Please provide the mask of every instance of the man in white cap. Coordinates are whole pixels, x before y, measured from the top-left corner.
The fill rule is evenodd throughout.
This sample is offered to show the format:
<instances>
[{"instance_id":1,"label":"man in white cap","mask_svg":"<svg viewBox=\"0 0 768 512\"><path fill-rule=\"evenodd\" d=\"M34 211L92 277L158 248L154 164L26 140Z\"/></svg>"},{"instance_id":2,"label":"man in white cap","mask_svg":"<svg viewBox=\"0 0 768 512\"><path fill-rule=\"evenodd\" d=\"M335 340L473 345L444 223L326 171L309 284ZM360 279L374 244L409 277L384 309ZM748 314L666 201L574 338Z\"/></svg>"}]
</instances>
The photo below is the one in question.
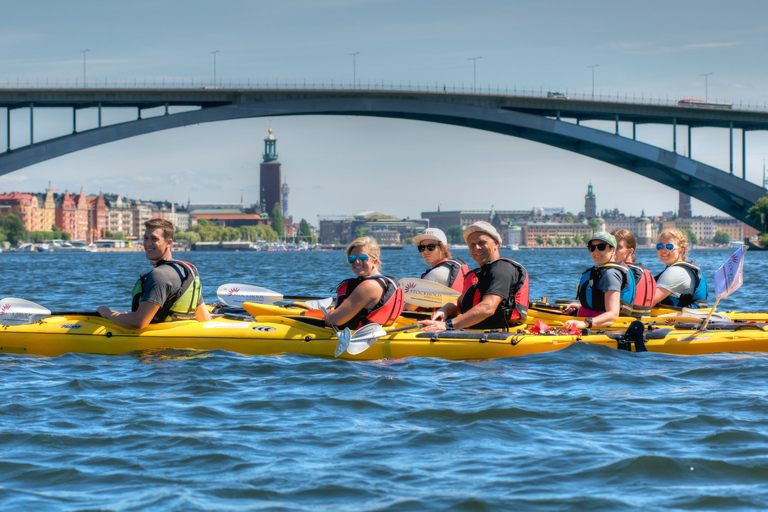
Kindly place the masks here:
<instances>
[{"instance_id":1,"label":"man in white cap","mask_svg":"<svg viewBox=\"0 0 768 512\"><path fill-rule=\"evenodd\" d=\"M452 257L445 233L437 228L428 228L413 238L419 252L430 267L420 278L449 287L461 292L463 291L465 277L470 274L470 269L461 259Z\"/></svg>"},{"instance_id":2,"label":"man in white cap","mask_svg":"<svg viewBox=\"0 0 768 512\"><path fill-rule=\"evenodd\" d=\"M489 222L479 221L467 227L463 234L473 259L481 266L473 272L477 275L477 283L468 286L456 304L447 304L436 311L430 320L422 322L426 330L447 330L467 328L482 329L501 329L524 322L527 315L528 299L528 279L526 269L517 262L501 257L499 252L502 240L497 230Z\"/></svg>"}]
</instances>

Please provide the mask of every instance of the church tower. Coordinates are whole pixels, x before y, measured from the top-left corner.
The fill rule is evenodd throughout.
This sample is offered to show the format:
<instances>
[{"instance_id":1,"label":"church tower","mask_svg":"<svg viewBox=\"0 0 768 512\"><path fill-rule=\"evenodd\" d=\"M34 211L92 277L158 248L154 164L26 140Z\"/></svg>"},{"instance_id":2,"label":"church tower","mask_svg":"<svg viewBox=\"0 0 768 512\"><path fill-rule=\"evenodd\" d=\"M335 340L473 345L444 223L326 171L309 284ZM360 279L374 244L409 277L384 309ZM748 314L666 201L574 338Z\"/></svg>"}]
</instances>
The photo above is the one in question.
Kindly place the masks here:
<instances>
[{"instance_id":1,"label":"church tower","mask_svg":"<svg viewBox=\"0 0 768 512\"><path fill-rule=\"evenodd\" d=\"M271 215L276 202L279 206L282 213L283 205L281 195L281 186L282 182L281 167L276 149L276 138L274 137L272 128L270 126L268 136L264 141L264 148L263 161L260 166L260 202L262 211Z\"/></svg>"},{"instance_id":2,"label":"church tower","mask_svg":"<svg viewBox=\"0 0 768 512\"><path fill-rule=\"evenodd\" d=\"M593 188L591 182L588 187L588 192L585 198L585 215L586 219L594 218L597 216L596 209L596 197L593 192Z\"/></svg>"}]
</instances>

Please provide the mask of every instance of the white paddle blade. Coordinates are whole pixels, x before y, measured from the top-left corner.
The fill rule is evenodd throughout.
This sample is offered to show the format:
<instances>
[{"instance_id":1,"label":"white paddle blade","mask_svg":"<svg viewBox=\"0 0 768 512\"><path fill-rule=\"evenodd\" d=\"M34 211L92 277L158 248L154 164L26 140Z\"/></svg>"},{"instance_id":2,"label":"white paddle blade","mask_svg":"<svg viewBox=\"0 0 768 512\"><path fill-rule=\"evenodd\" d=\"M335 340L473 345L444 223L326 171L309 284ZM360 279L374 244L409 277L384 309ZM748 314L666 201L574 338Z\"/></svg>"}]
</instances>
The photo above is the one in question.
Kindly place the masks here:
<instances>
[{"instance_id":1,"label":"white paddle blade","mask_svg":"<svg viewBox=\"0 0 768 512\"><path fill-rule=\"evenodd\" d=\"M24 325L36 322L51 315L49 310L35 303L26 300L13 298L5 298L0 301L0 325L11 326Z\"/></svg>"},{"instance_id":2,"label":"white paddle blade","mask_svg":"<svg viewBox=\"0 0 768 512\"><path fill-rule=\"evenodd\" d=\"M352 355L360 354L366 350L381 337L389 334L378 324L368 324L355 332L347 348L347 352Z\"/></svg>"},{"instance_id":3,"label":"white paddle blade","mask_svg":"<svg viewBox=\"0 0 768 512\"><path fill-rule=\"evenodd\" d=\"M317 300L309 300L304 302L308 309L320 309L330 307L333 303L335 299L331 297L323 299Z\"/></svg>"},{"instance_id":4,"label":"white paddle blade","mask_svg":"<svg viewBox=\"0 0 768 512\"><path fill-rule=\"evenodd\" d=\"M219 301L228 306L237 307L242 308L245 302L271 305L283 299L283 294L257 286L242 284L225 284L218 287L217 294Z\"/></svg>"},{"instance_id":5,"label":"white paddle blade","mask_svg":"<svg viewBox=\"0 0 768 512\"><path fill-rule=\"evenodd\" d=\"M682 308L682 316L691 316L703 319L705 319L710 315L710 310L700 310L689 308ZM726 314L717 312L713 312L710 318L710 322L731 322L731 319Z\"/></svg>"},{"instance_id":6,"label":"white paddle blade","mask_svg":"<svg viewBox=\"0 0 768 512\"><path fill-rule=\"evenodd\" d=\"M406 303L420 307L429 308L438 308L449 303L455 303L460 293L453 289L435 282L416 278L402 278L400 284L404 293L404 299Z\"/></svg>"},{"instance_id":7,"label":"white paddle blade","mask_svg":"<svg viewBox=\"0 0 768 512\"><path fill-rule=\"evenodd\" d=\"M349 328L345 328L342 332L336 332L338 340L335 350L335 357L338 357L346 351L350 343L351 337L351 333Z\"/></svg>"}]
</instances>

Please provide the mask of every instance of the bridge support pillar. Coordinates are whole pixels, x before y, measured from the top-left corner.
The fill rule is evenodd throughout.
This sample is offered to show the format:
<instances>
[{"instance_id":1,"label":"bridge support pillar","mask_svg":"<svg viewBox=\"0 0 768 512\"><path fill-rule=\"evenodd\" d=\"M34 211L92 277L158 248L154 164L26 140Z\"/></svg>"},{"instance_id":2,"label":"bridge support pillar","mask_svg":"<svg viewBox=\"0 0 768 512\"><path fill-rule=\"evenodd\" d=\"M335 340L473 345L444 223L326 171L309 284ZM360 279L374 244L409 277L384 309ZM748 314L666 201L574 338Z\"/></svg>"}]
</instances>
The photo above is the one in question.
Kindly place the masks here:
<instances>
[{"instance_id":1,"label":"bridge support pillar","mask_svg":"<svg viewBox=\"0 0 768 512\"><path fill-rule=\"evenodd\" d=\"M673 152L677 154L677 127L676 118L673 118Z\"/></svg>"},{"instance_id":2,"label":"bridge support pillar","mask_svg":"<svg viewBox=\"0 0 768 512\"><path fill-rule=\"evenodd\" d=\"M691 135L692 130L690 125L688 125L688 130L687 128L688 134L688 158L692 158L692 139Z\"/></svg>"},{"instance_id":3,"label":"bridge support pillar","mask_svg":"<svg viewBox=\"0 0 768 512\"><path fill-rule=\"evenodd\" d=\"M72 128L72 134L77 133L76 124L76 112L77 110L74 106L72 112L73 112L73 116L72 121L73 121Z\"/></svg>"},{"instance_id":4,"label":"bridge support pillar","mask_svg":"<svg viewBox=\"0 0 768 512\"><path fill-rule=\"evenodd\" d=\"M636 140L636 124L634 121L632 124L632 139L635 140Z\"/></svg>"},{"instance_id":5,"label":"bridge support pillar","mask_svg":"<svg viewBox=\"0 0 768 512\"><path fill-rule=\"evenodd\" d=\"M729 122L729 143L730 153L729 157L730 161L730 174L733 174L733 122Z\"/></svg>"},{"instance_id":6,"label":"bridge support pillar","mask_svg":"<svg viewBox=\"0 0 768 512\"><path fill-rule=\"evenodd\" d=\"M742 178L746 180L746 130L742 128Z\"/></svg>"},{"instance_id":7,"label":"bridge support pillar","mask_svg":"<svg viewBox=\"0 0 768 512\"><path fill-rule=\"evenodd\" d=\"M618 135L619 135L619 117L618 113L615 117L615 134Z\"/></svg>"},{"instance_id":8,"label":"bridge support pillar","mask_svg":"<svg viewBox=\"0 0 768 512\"><path fill-rule=\"evenodd\" d=\"M11 113L10 115L11 110L8 106L6 109L7 117L6 129L7 133L7 148L6 152L10 152L11 150Z\"/></svg>"},{"instance_id":9,"label":"bridge support pillar","mask_svg":"<svg viewBox=\"0 0 768 512\"><path fill-rule=\"evenodd\" d=\"M30 103L30 107L29 105L30 111L30 146L34 145L34 119L33 115L34 109L34 103Z\"/></svg>"},{"instance_id":10,"label":"bridge support pillar","mask_svg":"<svg viewBox=\"0 0 768 512\"><path fill-rule=\"evenodd\" d=\"M102 104L100 101L98 104L98 127L101 128L102 126Z\"/></svg>"},{"instance_id":11,"label":"bridge support pillar","mask_svg":"<svg viewBox=\"0 0 768 512\"><path fill-rule=\"evenodd\" d=\"M165 115L169 115L169 105L167 101L165 104ZM558 113L558 120L560 119L559 112Z\"/></svg>"}]
</instances>

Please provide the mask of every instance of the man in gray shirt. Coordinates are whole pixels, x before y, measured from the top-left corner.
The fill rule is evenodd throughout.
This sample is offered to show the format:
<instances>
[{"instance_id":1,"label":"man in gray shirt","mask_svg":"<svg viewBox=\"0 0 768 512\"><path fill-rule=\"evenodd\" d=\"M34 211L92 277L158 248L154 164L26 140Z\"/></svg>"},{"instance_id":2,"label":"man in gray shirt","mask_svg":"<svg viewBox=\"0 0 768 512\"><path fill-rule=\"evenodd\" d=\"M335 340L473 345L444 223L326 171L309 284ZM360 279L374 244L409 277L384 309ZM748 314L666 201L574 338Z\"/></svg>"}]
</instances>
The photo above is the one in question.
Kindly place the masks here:
<instances>
[{"instance_id":1,"label":"man in gray shirt","mask_svg":"<svg viewBox=\"0 0 768 512\"><path fill-rule=\"evenodd\" d=\"M172 312L193 316L199 321L210 321L210 315L204 303L200 288L200 281L195 267L188 263L173 260L171 251L175 229L169 221L161 219L151 219L145 223L144 243L145 257L153 263L155 269L141 277L134 287L132 312L118 313L105 306L101 306L96 310L102 317L107 318L124 327L142 329L151 323L164 322Z\"/></svg>"}]
</instances>

